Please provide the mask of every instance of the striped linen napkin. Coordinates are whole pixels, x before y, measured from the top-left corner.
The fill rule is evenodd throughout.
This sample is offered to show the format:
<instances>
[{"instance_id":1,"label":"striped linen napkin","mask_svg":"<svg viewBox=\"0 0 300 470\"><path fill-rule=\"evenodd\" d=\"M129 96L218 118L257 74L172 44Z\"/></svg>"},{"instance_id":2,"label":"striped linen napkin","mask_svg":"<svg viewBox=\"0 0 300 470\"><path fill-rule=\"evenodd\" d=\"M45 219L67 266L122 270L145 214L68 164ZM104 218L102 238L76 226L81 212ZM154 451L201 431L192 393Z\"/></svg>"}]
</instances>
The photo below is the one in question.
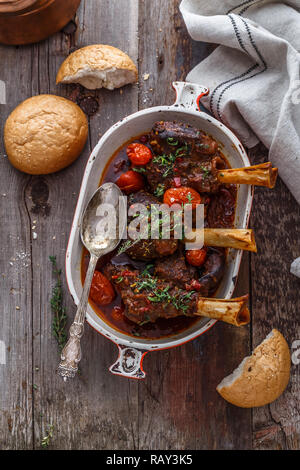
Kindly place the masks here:
<instances>
[{"instance_id":1,"label":"striped linen napkin","mask_svg":"<svg viewBox=\"0 0 300 470\"><path fill-rule=\"evenodd\" d=\"M218 119L231 128L244 144L250 148L262 141L269 150L269 158L279 169L279 174L296 199L300 203L300 21L300 0L280 1L252 0L245 1L237 0L183 0L180 9L191 37L195 40L219 44L212 54L193 69L187 76L187 81L201 83L210 89L209 95L200 101Z\"/></svg>"}]
</instances>

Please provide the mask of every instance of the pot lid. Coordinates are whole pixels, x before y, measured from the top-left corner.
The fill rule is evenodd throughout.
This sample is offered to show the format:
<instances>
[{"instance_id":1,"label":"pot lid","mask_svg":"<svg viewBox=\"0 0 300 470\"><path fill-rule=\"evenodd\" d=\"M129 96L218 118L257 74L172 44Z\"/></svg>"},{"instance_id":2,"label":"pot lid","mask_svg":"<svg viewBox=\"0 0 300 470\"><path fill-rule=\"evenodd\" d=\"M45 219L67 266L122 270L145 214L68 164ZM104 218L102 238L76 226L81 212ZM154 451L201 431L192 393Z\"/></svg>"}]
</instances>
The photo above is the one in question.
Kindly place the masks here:
<instances>
[{"instance_id":1,"label":"pot lid","mask_svg":"<svg viewBox=\"0 0 300 470\"><path fill-rule=\"evenodd\" d=\"M18 13L25 10L29 8L38 2L38 0L0 0L0 13L9 13L14 14L12 13L18 12Z\"/></svg>"}]
</instances>

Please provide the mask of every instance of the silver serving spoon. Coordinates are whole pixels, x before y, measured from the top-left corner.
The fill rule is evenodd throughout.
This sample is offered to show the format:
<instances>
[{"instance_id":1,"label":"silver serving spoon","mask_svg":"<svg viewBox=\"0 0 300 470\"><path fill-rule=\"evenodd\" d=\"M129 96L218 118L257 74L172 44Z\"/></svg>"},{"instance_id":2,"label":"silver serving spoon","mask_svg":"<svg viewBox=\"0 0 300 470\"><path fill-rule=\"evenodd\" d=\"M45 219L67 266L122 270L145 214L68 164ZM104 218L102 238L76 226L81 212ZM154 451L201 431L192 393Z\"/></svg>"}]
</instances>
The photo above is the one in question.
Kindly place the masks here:
<instances>
[{"instance_id":1,"label":"silver serving spoon","mask_svg":"<svg viewBox=\"0 0 300 470\"><path fill-rule=\"evenodd\" d=\"M126 226L126 200L118 186L112 183L106 183L99 187L90 200L83 214L80 230L81 239L84 245L90 253L90 259L82 294L77 309L74 321L70 327L69 338L61 354L61 361L58 368L58 373L66 380L75 376L78 370L78 364L81 359L81 351L80 340L84 331L84 324L90 288L97 262L100 257L114 250L120 242L124 233Z\"/></svg>"}]
</instances>

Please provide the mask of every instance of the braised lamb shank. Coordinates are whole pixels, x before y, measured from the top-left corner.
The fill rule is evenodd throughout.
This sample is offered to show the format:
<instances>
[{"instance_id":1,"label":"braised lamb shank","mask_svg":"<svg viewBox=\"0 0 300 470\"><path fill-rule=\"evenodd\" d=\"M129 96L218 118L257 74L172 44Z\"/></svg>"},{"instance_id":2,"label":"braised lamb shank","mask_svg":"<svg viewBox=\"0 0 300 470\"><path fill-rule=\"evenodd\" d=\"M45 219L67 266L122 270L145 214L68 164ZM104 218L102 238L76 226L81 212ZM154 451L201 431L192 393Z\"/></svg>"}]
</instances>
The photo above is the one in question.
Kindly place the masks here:
<instances>
[{"instance_id":1,"label":"braised lamb shank","mask_svg":"<svg viewBox=\"0 0 300 470\"><path fill-rule=\"evenodd\" d=\"M191 187L201 193L215 193L219 190L220 184L217 177L217 171L226 168L226 163L219 151L217 142L212 138L206 134L186 124L170 122L157 122L153 127L150 137L150 143L155 155L146 168L146 177L151 189L154 193L158 186L163 187L163 191L173 186L177 178L179 185Z\"/></svg>"},{"instance_id":2,"label":"braised lamb shank","mask_svg":"<svg viewBox=\"0 0 300 470\"><path fill-rule=\"evenodd\" d=\"M148 270L141 272L129 265L121 266L110 263L105 266L104 273L113 283L116 289L120 294L125 307L124 315L130 320L139 324L154 322L159 318L170 318L182 315L195 316L198 297L206 297L212 294L218 286L223 276L225 264L225 255L222 249L209 248L208 255L200 276L196 268L187 264L181 252L169 257L158 260L151 267L152 273Z\"/></svg>"}]
</instances>

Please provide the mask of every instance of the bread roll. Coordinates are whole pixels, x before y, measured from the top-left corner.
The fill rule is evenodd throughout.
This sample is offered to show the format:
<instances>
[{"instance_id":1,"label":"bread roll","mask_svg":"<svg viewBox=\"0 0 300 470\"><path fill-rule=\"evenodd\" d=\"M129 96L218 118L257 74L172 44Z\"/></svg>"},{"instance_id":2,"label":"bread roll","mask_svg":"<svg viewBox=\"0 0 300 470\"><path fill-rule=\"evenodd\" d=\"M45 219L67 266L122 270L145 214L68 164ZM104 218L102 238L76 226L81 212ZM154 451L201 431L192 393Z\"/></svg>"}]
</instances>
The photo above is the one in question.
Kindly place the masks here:
<instances>
[{"instance_id":1,"label":"bread roll","mask_svg":"<svg viewBox=\"0 0 300 470\"><path fill-rule=\"evenodd\" d=\"M38 95L24 101L11 113L6 122L4 130L4 141L7 155L11 164L19 170L29 174L47 174L56 172L68 166L80 155L88 136L88 125L86 116L76 104L64 98L53 95Z\"/></svg>"}]
</instances>

